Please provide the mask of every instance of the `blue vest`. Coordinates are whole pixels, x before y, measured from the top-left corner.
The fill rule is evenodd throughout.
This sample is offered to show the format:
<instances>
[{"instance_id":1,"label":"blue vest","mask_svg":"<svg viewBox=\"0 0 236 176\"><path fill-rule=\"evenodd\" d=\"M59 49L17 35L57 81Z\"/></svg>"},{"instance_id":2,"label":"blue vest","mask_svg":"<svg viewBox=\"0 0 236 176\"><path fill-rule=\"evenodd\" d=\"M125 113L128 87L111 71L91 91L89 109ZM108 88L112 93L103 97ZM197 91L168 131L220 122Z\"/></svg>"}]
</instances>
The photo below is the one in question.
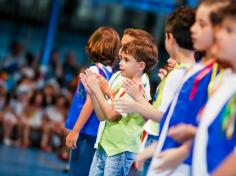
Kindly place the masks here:
<instances>
[{"instance_id":1,"label":"blue vest","mask_svg":"<svg viewBox=\"0 0 236 176\"><path fill-rule=\"evenodd\" d=\"M234 149L236 145L236 133L235 128L232 137L228 139L226 136L226 132L224 131L222 126L223 122L224 112L228 103L226 103L226 104L222 109L216 118L213 122L208 128L208 134L207 153L207 167L208 173L213 173L215 170L221 163ZM234 129L236 126L236 121L234 121Z\"/></svg>"},{"instance_id":2,"label":"blue vest","mask_svg":"<svg viewBox=\"0 0 236 176\"><path fill-rule=\"evenodd\" d=\"M78 118L86 100L86 91L82 83L80 83L77 88L75 93L73 97L72 103L69 110L65 124L65 128L72 130ZM99 125L99 121L94 111L93 111L91 115L83 127L80 131L80 133L87 134L94 136L97 136L98 127ZM97 67L99 71L99 74L103 76L104 78L108 80L111 78L112 74L112 72L108 71L104 66L101 70L101 68Z\"/></svg>"},{"instance_id":3,"label":"blue vest","mask_svg":"<svg viewBox=\"0 0 236 176\"><path fill-rule=\"evenodd\" d=\"M181 123L190 124L197 127L198 123L197 116L199 112L204 106L206 103L208 99L208 86L210 82L212 73L212 70L207 73L199 82L197 89L192 99L190 99L190 95L194 85L194 82L199 74L201 74L202 69L200 71L191 76L183 85L180 91L176 105L173 113L171 117L169 125L169 129L172 127L177 125ZM173 148L176 148L182 145L174 140L174 139L168 136L166 136L166 138L162 148L162 151ZM168 114L170 109L170 106L167 111L163 116L160 123L160 129L161 131L163 127ZM191 165L192 159L192 152L189 153L191 153L189 157L183 162L186 164Z\"/></svg>"}]
</instances>

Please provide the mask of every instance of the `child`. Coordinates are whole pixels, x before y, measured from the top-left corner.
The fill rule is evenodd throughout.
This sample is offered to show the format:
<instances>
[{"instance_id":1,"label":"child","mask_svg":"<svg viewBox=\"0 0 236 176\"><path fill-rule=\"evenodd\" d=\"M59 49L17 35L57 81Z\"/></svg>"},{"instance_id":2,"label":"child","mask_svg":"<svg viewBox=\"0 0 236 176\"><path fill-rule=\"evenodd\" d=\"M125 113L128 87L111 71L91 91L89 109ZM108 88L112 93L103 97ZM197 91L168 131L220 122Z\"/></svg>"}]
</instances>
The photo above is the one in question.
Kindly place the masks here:
<instances>
[{"instance_id":1,"label":"child","mask_svg":"<svg viewBox=\"0 0 236 176\"><path fill-rule=\"evenodd\" d=\"M56 136L60 137L60 139L64 138L64 136L66 132L64 126L67 109L67 100L65 96L61 94L59 94L56 99L55 105L48 106L45 110L45 112L46 120L44 120L43 129L43 133L41 146L42 150L47 151L51 151L51 142L50 137ZM57 147L62 146L61 142L59 139L58 142Z\"/></svg>"},{"instance_id":2,"label":"child","mask_svg":"<svg viewBox=\"0 0 236 176\"><path fill-rule=\"evenodd\" d=\"M160 124L161 132L155 157L153 161L148 175L152 175L155 173L159 175L180 175L190 175L191 158L188 154L190 144L188 143L181 145L181 143L168 135L168 129L182 123L191 124L189 125L197 126L198 122L197 115L205 104L211 91L212 91L211 87L214 80L219 71L218 66L215 62L215 59L211 56L210 49L212 47L213 41L212 30L209 15L212 10L225 4L220 1L204 1L199 7L197 11L195 23L191 29L194 48L198 51L205 51L205 57L188 71L168 110L163 117ZM186 130L191 130L191 128L187 128ZM180 164L183 160L183 164L179 165Z\"/></svg>"},{"instance_id":3,"label":"child","mask_svg":"<svg viewBox=\"0 0 236 176\"><path fill-rule=\"evenodd\" d=\"M18 86L17 91L17 100L15 100L11 99L7 113L5 113L5 117L4 119L9 123L4 124L4 132L6 129L6 134L10 135L12 131L14 126L16 126L18 127L17 136L18 134L18 139L17 143L20 143L22 147L27 147L29 144L28 137L27 139L23 137L22 133L24 130L25 125L24 124L24 114L27 107L29 106L31 97L32 97L32 88L25 84L22 84Z\"/></svg>"},{"instance_id":4,"label":"child","mask_svg":"<svg viewBox=\"0 0 236 176\"><path fill-rule=\"evenodd\" d=\"M81 83L79 84L73 98L72 104L69 111L65 126L67 129L71 130L66 139L66 145L72 149L71 153L70 170L70 174L74 176L77 175L88 175L93 156L95 151L94 146L97 134L99 122L93 108L90 97L85 90ZM118 56L118 52L120 47L120 40L118 35L116 31L109 27L100 27L93 33L89 40L87 44L86 49L88 55L92 60L96 64L92 65L89 69L96 73L102 75L105 79L109 80L112 74L112 67L115 60Z\"/></svg>"},{"instance_id":5,"label":"child","mask_svg":"<svg viewBox=\"0 0 236 176\"><path fill-rule=\"evenodd\" d=\"M146 118L155 120L155 121L159 122L163 114L167 109L184 75L186 69L190 67L195 63L194 54L191 38L190 28L194 22L195 17L194 12L191 8L181 7L176 10L168 19L166 26L166 40L165 42L166 48L171 58L175 60L178 64L174 70L170 72L166 78L161 82L154 97L153 105L151 105L144 99L140 93L134 93L128 89L132 89L132 81L127 85L123 85L126 87L126 91L137 101L133 103L121 98L115 102L115 106L120 109L124 110L124 108L128 110L128 112L137 112L141 114ZM152 121L153 120L148 120L144 127L144 131L148 133L146 140L146 145L150 145L153 141L157 140L158 132L158 124ZM139 164L152 156L153 152L146 152L150 150L148 149L139 154L137 159ZM144 174L145 176L150 163L149 160L145 165L143 176Z\"/></svg>"},{"instance_id":6,"label":"child","mask_svg":"<svg viewBox=\"0 0 236 176\"><path fill-rule=\"evenodd\" d=\"M105 127L102 132L102 136L99 140L99 146L94 156L90 171L90 175L128 175L129 168L132 164L139 149L141 142L140 137L144 120L140 115L134 113L122 114L118 113L114 108L112 104L108 103L99 87L99 82L96 76L86 70L85 79L86 83L91 91L91 97L96 112L101 120L105 120ZM120 74L124 77L142 82L141 79L144 71L149 71L156 64L157 50L155 45L151 43L149 44L138 41L133 41L123 45L120 51L121 58L120 65ZM114 82L111 83L111 87L113 91L113 95L111 101L119 96L123 96L130 98L121 87L122 82L118 81L114 77ZM146 89L144 95L144 96L149 94Z\"/></svg>"},{"instance_id":7,"label":"child","mask_svg":"<svg viewBox=\"0 0 236 176\"><path fill-rule=\"evenodd\" d=\"M200 116L201 121L197 133L194 146L193 169L193 176L202 175L211 175L216 171L215 175L225 175L230 176L235 175L236 168L233 165L233 159L236 143L236 134L235 130L236 122L236 74L236 54L235 50L236 40L236 2L232 2L227 6L223 8L218 12L223 18L221 25L217 26L215 34L215 47L213 51L214 55L219 59L219 61L228 64L232 69L233 73L228 69L223 78L219 78L219 83L214 88L214 92L208 102L204 110ZM227 165L231 163L231 168L224 169L225 160L230 154L232 155L226 163ZM223 166L219 168L220 165L224 165Z\"/></svg>"},{"instance_id":8,"label":"child","mask_svg":"<svg viewBox=\"0 0 236 176\"><path fill-rule=\"evenodd\" d=\"M24 144L29 144L30 131L33 130L42 130L42 123L44 115L43 110L43 102L44 100L43 93L39 91L35 91L34 93L33 91L33 95L31 98L30 102L24 109L22 113L22 118L21 116L23 128L22 132ZM26 148L27 145L25 145Z\"/></svg>"}]
</instances>

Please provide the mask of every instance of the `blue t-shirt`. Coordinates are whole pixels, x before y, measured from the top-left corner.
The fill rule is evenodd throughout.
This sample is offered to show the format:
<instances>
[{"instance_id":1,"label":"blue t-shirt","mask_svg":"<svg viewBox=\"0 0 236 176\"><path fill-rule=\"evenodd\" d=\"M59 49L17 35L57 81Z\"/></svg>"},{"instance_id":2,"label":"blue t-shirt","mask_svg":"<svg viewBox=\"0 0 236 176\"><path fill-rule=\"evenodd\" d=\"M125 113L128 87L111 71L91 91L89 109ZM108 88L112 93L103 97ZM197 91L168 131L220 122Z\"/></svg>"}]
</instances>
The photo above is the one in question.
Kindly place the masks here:
<instances>
[{"instance_id":1,"label":"blue t-shirt","mask_svg":"<svg viewBox=\"0 0 236 176\"><path fill-rule=\"evenodd\" d=\"M236 133L235 129L236 125L236 121L234 120L234 122L230 125L234 125L234 130L231 137L227 139L226 132L223 127L224 115L227 106L230 100L229 100L222 109L218 115L212 123L208 128L208 134L207 153L207 167L208 173L213 173L215 170L221 163L234 149L236 145ZM234 118L235 119L235 115L230 118Z\"/></svg>"},{"instance_id":2,"label":"blue t-shirt","mask_svg":"<svg viewBox=\"0 0 236 176\"><path fill-rule=\"evenodd\" d=\"M81 82L77 88L75 93L74 94L73 98L67 117L65 124L65 128L72 130L78 118L86 100L86 96L87 94L85 89ZM99 125L99 121L97 117L95 112L93 111L91 115L83 127L80 131L80 133L87 134L94 136L97 136L98 127ZM94 65L92 66L96 66L98 70L100 75L102 75L105 79L109 80L111 78L112 74L113 73L104 67L106 66L100 66Z\"/></svg>"},{"instance_id":3,"label":"blue t-shirt","mask_svg":"<svg viewBox=\"0 0 236 176\"><path fill-rule=\"evenodd\" d=\"M199 74L201 74L204 69L202 69L193 75L185 82L181 88L177 101L177 102L170 120L169 127L168 126L169 130L172 127L177 125L181 123L190 124L197 127L198 123L197 116L199 112L204 106L208 99L208 86L210 82L212 73L212 68L199 82L196 91L191 100L190 95L194 86L194 83ZM164 143L162 147L162 151L172 148L176 148L182 145L174 140L174 139L168 136L166 136ZM160 129L161 131L163 127L168 114L170 109L170 106L167 111L163 116L160 123ZM189 157L183 162L186 164L191 165L192 159L192 152L189 153L191 153Z\"/></svg>"}]
</instances>

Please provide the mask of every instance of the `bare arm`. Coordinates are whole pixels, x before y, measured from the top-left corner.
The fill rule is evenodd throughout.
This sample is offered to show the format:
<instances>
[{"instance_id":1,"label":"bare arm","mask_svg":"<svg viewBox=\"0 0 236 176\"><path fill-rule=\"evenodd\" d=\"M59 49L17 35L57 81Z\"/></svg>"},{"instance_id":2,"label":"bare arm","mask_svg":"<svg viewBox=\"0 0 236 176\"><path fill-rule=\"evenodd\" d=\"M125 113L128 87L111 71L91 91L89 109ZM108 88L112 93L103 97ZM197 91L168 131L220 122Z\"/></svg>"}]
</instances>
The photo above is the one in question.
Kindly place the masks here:
<instances>
[{"instance_id":1,"label":"bare arm","mask_svg":"<svg viewBox=\"0 0 236 176\"><path fill-rule=\"evenodd\" d=\"M106 120L105 114L103 112L97 100L95 95L93 94L91 94L91 98L94 109L95 112L100 121L102 121Z\"/></svg>"},{"instance_id":2,"label":"bare arm","mask_svg":"<svg viewBox=\"0 0 236 176\"><path fill-rule=\"evenodd\" d=\"M122 116L117 112L115 111L113 105L108 103L103 94L100 88L97 89L97 90L92 93L95 95L95 96L99 106L103 113L104 113L106 120L113 121L114 121L120 118Z\"/></svg>"},{"instance_id":3,"label":"bare arm","mask_svg":"<svg viewBox=\"0 0 236 176\"><path fill-rule=\"evenodd\" d=\"M67 147L72 148L76 148L76 144L79 136L80 131L91 115L93 111L93 108L90 96L87 94L85 103L82 109L76 122L72 131L68 133L67 137L66 138L66 143Z\"/></svg>"},{"instance_id":4,"label":"bare arm","mask_svg":"<svg viewBox=\"0 0 236 176\"><path fill-rule=\"evenodd\" d=\"M115 104L116 109L120 109L122 111L126 113L133 112L139 113L141 115L146 119L150 119L157 122L161 122L160 121L163 115L163 113L155 109L144 97L138 101L135 101L131 99L127 99L122 97L115 100L114 104Z\"/></svg>"},{"instance_id":5,"label":"bare arm","mask_svg":"<svg viewBox=\"0 0 236 176\"><path fill-rule=\"evenodd\" d=\"M143 116L147 119L150 119L156 122L160 122L163 115L163 113L154 108L149 102L146 101L142 103L140 102L139 101L137 108L137 112Z\"/></svg>"},{"instance_id":6,"label":"bare arm","mask_svg":"<svg viewBox=\"0 0 236 176\"><path fill-rule=\"evenodd\" d=\"M109 104L107 100L106 100L102 91L100 87L101 83L99 79L99 76L93 73L89 70L86 70L84 75L83 75L86 81L86 83L88 87L90 90L90 95L94 104L95 106L96 104L95 111L100 117L105 117L106 120L110 121L114 121L120 118L122 116L117 112L116 112L112 104ZM100 119L104 120L103 118ZM104 116L102 114L103 112Z\"/></svg>"},{"instance_id":7,"label":"bare arm","mask_svg":"<svg viewBox=\"0 0 236 176\"><path fill-rule=\"evenodd\" d=\"M157 142L156 141L154 142L143 150L142 152L138 154L135 162L135 167L139 170L143 170L144 162L149 159L152 158L153 154L154 155L155 150L157 146Z\"/></svg>"},{"instance_id":8,"label":"bare arm","mask_svg":"<svg viewBox=\"0 0 236 176\"><path fill-rule=\"evenodd\" d=\"M229 157L225 159L225 160L213 174L213 176L235 176L236 174L236 170L235 166L236 160L236 155L235 153L231 153L233 154L229 155Z\"/></svg>"}]
</instances>

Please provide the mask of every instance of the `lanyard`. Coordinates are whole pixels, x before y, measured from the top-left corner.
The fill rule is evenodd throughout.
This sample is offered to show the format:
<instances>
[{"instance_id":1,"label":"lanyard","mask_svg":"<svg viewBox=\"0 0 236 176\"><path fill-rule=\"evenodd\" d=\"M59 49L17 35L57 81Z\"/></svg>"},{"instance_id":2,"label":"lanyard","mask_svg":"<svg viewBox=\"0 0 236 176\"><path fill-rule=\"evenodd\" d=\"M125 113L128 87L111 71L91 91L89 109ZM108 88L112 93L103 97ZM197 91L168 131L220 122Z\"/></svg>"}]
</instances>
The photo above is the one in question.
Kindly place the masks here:
<instances>
[{"instance_id":1,"label":"lanyard","mask_svg":"<svg viewBox=\"0 0 236 176\"><path fill-rule=\"evenodd\" d=\"M222 123L222 130L225 131L227 139L231 139L233 135L235 129L234 122L235 124L236 108L236 94L234 94L233 98L230 100L225 109L223 114Z\"/></svg>"},{"instance_id":2,"label":"lanyard","mask_svg":"<svg viewBox=\"0 0 236 176\"><path fill-rule=\"evenodd\" d=\"M194 81L193 87L190 93L189 99L192 100L194 97L197 91L198 87L199 84L202 79L211 71L213 67L216 62L217 61L214 61L212 62L205 67L196 78Z\"/></svg>"}]
</instances>

